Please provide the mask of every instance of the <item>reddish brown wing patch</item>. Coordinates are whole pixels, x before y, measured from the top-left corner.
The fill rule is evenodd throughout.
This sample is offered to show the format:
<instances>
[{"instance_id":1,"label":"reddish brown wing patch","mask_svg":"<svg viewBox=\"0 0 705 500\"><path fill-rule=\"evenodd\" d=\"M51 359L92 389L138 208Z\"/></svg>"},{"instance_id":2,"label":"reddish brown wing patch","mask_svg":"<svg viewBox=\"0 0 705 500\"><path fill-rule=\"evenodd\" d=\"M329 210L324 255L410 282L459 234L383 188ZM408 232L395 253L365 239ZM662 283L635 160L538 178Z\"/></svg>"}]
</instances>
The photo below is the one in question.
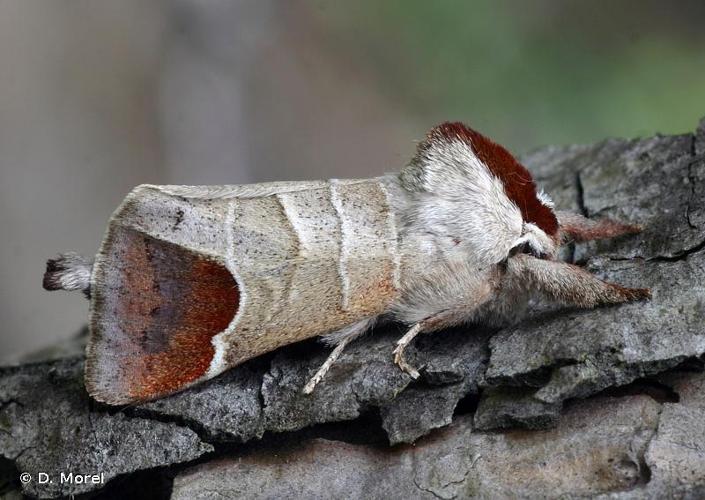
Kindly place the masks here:
<instances>
[{"instance_id":1,"label":"reddish brown wing patch","mask_svg":"<svg viewBox=\"0 0 705 500\"><path fill-rule=\"evenodd\" d=\"M476 131L459 122L442 124L433 129L429 134L428 140L460 140L470 145L477 156L503 184L506 194L519 208L525 221L534 223L549 235L556 235L558 230L558 222L555 215L551 209L541 203L537 196L535 184L529 171L522 165L503 147Z\"/></svg>"},{"instance_id":2,"label":"reddish brown wing patch","mask_svg":"<svg viewBox=\"0 0 705 500\"><path fill-rule=\"evenodd\" d=\"M153 238L129 229L114 227L110 247L101 268L92 324L93 328L87 368L87 384L90 392L98 399L108 402L122 402L151 399L178 391L205 374L213 357L212 337L226 329L238 310L239 294L237 283L231 274L222 264L179 246Z\"/></svg>"}]
</instances>

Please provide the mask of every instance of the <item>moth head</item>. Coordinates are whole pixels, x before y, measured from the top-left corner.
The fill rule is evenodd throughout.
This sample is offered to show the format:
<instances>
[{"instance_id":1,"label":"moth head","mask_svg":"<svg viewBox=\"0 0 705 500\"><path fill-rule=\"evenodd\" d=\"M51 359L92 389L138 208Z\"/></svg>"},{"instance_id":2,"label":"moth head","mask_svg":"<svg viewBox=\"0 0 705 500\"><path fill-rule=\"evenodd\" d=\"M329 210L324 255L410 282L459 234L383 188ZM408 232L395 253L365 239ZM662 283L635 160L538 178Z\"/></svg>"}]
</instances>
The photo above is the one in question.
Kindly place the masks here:
<instances>
[{"instance_id":1,"label":"moth head","mask_svg":"<svg viewBox=\"0 0 705 500\"><path fill-rule=\"evenodd\" d=\"M535 224L529 222L523 224L521 236L516 241L510 252L510 256L519 253L525 253L541 259L555 259L558 246L555 238L551 237L543 230Z\"/></svg>"},{"instance_id":2,"label":"moth head","mask_svg":"<svg viewBox=\"0 0 705 500\"><path fill-rule=\"evenodd\" d=\"M539 224L533 222L523 221L521 236L517 239L510 254L521 253L529 254L542 259L555 259L559 245L559 239L557 230L552 231L553 225L544 223L542 228ZM545 218L549 210L555 219L553 200L542 190L536 191L536 199L540 202Z\"/></svg>"},{"instance_id":3,"label":"moth head","mask_svg":"<svg viewBox=\"0 0 705 500\"><path fill-rule=\"evenodd\" d=\"M538 189L530 173L507 149L461 123L444 123L432 129L418 148L416 156L401 174L402 185L412 191L427 191L437 196L425 219L465 240L479 258L490 264L502 261L509 254L521 251L545 258L554 258L557 252L559 227L551 198Z\"/></svg>"}]
</instances>

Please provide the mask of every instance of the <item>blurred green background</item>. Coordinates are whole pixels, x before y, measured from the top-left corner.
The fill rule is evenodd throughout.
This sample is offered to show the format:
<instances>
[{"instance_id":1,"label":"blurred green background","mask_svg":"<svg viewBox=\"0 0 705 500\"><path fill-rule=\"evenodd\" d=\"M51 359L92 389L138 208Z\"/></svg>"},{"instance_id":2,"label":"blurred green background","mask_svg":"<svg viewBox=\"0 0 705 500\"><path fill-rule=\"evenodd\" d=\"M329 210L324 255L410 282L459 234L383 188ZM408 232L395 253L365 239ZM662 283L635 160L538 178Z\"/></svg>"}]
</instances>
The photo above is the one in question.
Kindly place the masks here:
<instances>
[{"instance_id":1,"label":"blurred green background","mask_svg":"<svg viewBox=\"0 0 705 500\"><path fill-rule=\"evenodd\" d=\"M679 133L690 131L705 112L705 1L589 1L567 0L499 1L434 1L412 0L336 2L309 0L317 9L317 19L329 30L340 34L340 44L369 66L378 77L387 95L416 111L421 119L432 122L454 119L466 121L517 151L543 144L590 142L609 136L641 136L656 133Z\"/></svg>"},{"instance_id":2,"label":"blurred green background","mask_svg":"<svg viewBox=\"0 0 705 500\"><path fill-rule=\"evenodd\" d=\"M705 1L503 0L497 1L403 0L241 0L0 0L0 358L14 357L68 337L87 321L88 303L79 295L44 292L40 285L46 259L70 249L94 256L111 213L135 184L227 184L264 181L373 176L402 168L427 130L443 120L462 120L518 153L547 144L587 143L612 136L629 137L692 132L705 109Z\"/></svg>"}]
</instances>

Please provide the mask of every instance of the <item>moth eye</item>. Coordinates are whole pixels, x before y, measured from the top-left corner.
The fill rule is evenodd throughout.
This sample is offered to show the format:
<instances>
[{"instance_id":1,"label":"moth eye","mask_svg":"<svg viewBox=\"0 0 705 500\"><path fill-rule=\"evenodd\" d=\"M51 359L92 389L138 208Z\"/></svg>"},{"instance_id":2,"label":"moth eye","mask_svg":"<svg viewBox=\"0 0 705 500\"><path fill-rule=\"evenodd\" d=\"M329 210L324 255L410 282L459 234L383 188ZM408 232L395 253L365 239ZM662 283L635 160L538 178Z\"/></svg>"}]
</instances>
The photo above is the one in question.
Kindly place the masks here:
<instances>
[{"instance_id":1,"label":"moth eye","mask_svg":"<svg viewBox=\"0 0 705 500\"><path fill-rule=\"evenodd\" d=\"M533 247L529 245L527 245L528 247L528 251L524 253L527 253L539 259L546 259L548 258L548 254Z\"/></svg>"},{"instance_id":2,"label":"moth eye","mask_svg":"<svg viewBox=\"0 0 705 500\"><path fill-rule=\"evenodd\" d=\"M527 242L525 242L512 248L509 253L509 256L513 256L517 254L526 254L541 259L546 259L549 255L536 249Z\"/></svg>"},{"instance_id":3,"label":"moth eye","mask_svg":"<svg viewBox=\"0 0 705 500\"><path fill-rule=\"evenodd\" d=\"M526 242L523 243L518 245L512 248L509 253L509 256L513 256L517 254L531 254L530 245Z\"/></svg>"}]
</instances>

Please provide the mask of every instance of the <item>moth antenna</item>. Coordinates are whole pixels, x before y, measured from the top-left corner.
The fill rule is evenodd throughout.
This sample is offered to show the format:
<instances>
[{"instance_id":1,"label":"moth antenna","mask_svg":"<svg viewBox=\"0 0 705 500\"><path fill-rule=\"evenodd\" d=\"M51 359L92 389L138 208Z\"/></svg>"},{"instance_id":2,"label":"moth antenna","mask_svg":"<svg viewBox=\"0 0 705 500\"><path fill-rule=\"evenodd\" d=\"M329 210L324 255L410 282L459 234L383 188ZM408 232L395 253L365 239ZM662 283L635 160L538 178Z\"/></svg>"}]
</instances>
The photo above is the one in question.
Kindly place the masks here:
<instances>
[{"instance_id":1,"label":"moth antenna","mask_svg":"<svg viewBox=\"0 0 705 500\"><path fill-rule=\"evenodd\" d=\"M62 290L73 291L80 290L88 297L90 297L90 281L93 263L92 261L74 252L69 252L64 254L60 254L57 258L48 260L43 280L43 287L47 290Z\"/></svg>"}]
</instances>

